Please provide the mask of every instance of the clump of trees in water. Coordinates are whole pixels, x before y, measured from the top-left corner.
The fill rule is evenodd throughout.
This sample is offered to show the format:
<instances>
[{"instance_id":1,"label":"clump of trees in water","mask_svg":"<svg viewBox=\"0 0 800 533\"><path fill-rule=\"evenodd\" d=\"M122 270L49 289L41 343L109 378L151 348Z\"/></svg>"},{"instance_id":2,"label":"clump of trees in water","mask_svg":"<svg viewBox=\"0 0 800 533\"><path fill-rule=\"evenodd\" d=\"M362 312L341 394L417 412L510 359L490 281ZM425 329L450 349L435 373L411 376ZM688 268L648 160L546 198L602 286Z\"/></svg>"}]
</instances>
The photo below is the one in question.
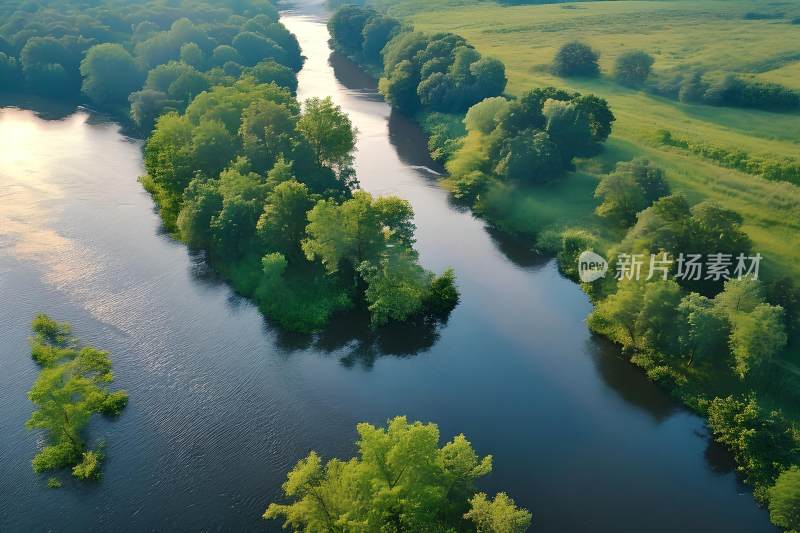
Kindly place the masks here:
<instances>
[{"instance_id":1,"label":"clump of trees in water","mask_svg":"<svg viewBox=\"0 0 800 533\"><path fill-rule=\"evenodd\" d=\"M309 99L301 107L289 90L244 77L231 85L214 87L195 98L183 114L174 112L161 117L145 148L145 185L159 204L165 225L191 246L207 250L211 261L242 293L252 296L269 316L291 330L309 331L323 326L333 313L363 304L369 309L375 326L419 316L443 319L459 301L452 270L436 276L420 267L414 244L413 211L407 201L394 197L376 198L358 189L352 164L356 133L347 116L329 99Z\"/></svg>"},{"instance_id":2,"label":"clump of trees in water","mask_svg":"<svg viewBox=\"0 0 800 533\"><path fill-rule=\"evenodd\" d=\"M40 367L40 374L27 395L36 408L26 425L30 429L44 430L46 444L36 455L32 462L34 471L38 473L69 468L73 476L80 479L97 479L100 475L100 467L103 456L102 449L89 449L85 443L85 429L93 415L100 414L112 417L119 415L128 403L128 394L122 390L110 391L109 386L113 379L109 353L90 346L82 346L72 337L69 324L56 322L46 315L39 314L32 323L33 335L30 340L32 357ZM55 488L61 485L57 478L50 478L48 486Z\"/></svg>"},{"instance_id":3,"label":"clump of trees in water","mask_svg":"<svg viewBox=\"0 0 800 533\"><path fill-rule=\"evenodd\" d=\"M439 430L435 424L409 423L405 417L395 417L383 428L364 423L358 424L358 456L346 461L334 459L325 462L313 451L294 466L282 488L288 504L271 503L264 515L264 519L284 519L284 526L299 531L471 531L490 533L520 533L527 530L531 522L531 515L527 510L518 508L510 497L502 492L491 498L475 489L475 481L491 473L492 456L479 457L464 435L459 435L441 447Z\"/></svg>"},{"instance_id":4,"label":"clump of trees in water","mask_svg":"<svg viewBox=\"0 0 800 533\"><path fill-rule=\"evenodd\" d=\"M391 105L407 113L414 113L418 111L461 112L485 98L502 94L507 83L504 64L497 59L484 57L462 37L449 33L428 34L416 31L394 19L367 8L356 6L345 6L336 12L328 22L334 46L359 61L379 68L383 73L380 80L380 91Z\"/></svg>"}]
</instances>

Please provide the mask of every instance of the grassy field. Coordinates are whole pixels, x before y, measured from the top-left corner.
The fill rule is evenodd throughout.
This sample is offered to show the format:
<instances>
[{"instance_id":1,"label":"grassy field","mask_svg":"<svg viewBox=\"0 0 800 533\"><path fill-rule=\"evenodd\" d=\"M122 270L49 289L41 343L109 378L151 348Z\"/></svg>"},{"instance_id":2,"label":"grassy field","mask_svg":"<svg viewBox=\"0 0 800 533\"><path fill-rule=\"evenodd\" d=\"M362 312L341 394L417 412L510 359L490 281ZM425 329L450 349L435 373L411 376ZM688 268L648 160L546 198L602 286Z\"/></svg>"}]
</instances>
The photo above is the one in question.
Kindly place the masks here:
<instances>
[{"instance_id":1,"label":"grassy field","mask_svg":"<svg viewBox=\"0 0 800 533\"><path fill-rule=\"evenodd\" d=\"M497 57L506 63L510 93L519 94L532 87L553 85L602 96L608 100L618 119L605 153L598 159L586 162L563 183L515 201L530 208L541 207L539 214L556 224L601 228L601 224L593 220L591 191L598 175L612 168L616 161L644 155L667 170L672 186L695 201L711 197L744 215L746 228L773 271L800 274L800 187L773 182L721 167L698 156L657 144L655 132L663 128L683 137L770 158L800 157L800 115L684 104L622 87L607 77L616 56L629 49L642 49L655 56L654 72L664 74L701 68L711 75L734 73L756 76L800 89L800 26L789 22L800 15L800 3L744 0L584 2L506 7L493 2L464 0L374 0L376 4L424 31L450 31L464 36L484 54ZM600 52L604 77L596 80L562 79L549 74L548 66L560 44L577 38L587 42ZM747 12L784 14L782 19L745 20Z\"/></svg>"}]
</instances>

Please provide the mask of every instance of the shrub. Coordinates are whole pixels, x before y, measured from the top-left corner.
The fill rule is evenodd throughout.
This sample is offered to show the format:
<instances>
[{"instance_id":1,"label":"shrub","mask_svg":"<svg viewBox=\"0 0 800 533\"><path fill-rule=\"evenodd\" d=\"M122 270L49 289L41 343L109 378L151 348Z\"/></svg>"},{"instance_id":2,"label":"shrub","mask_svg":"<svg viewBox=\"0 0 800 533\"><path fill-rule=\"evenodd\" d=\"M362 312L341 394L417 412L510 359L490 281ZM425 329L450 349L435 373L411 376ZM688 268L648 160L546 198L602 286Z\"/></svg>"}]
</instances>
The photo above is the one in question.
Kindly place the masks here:
<instances>
[{"instance_id":1,"label":"shrub","mask_svg":"<svg viewBox=\"0 0 800 533\"><path fill-rule=\"evenodd\" d=\"M654 60L652 56L640 50L634 50L623 53L616 59L614 75L617 81L628 86L638 86L644 83L649 77Z\"/></svg>"},{"instance_id":2,"label":"shrub","mask_svg":"<svg viewBox=\"0 0 800 533\"><path fill-rule=\"evenodd\" d=\"M589 45L578 41L573 41L563 45L558 51L555 57L552 67L555 74L560 76L567 77L571 76L592 77L599 75L600 70L598 62L599 54L594 51Z\"/></svg>"}]
</instances>

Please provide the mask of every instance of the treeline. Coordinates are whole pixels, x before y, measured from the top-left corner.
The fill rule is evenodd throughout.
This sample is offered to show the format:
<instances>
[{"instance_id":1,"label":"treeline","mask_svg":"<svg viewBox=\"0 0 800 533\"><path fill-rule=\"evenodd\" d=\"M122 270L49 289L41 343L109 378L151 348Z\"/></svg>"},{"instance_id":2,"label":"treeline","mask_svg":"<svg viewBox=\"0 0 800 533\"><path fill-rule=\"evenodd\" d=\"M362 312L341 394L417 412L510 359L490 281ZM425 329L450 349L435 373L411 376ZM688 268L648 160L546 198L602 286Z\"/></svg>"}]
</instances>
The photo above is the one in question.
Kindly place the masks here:
<instances>
[{"instance_id":1,"label":"treeline","mask_svg":"<svg viewBox=\"0 0 800 533\"><path fill-rule=\"evenodd\" d=\"M514 501L502 491L492 498L475 489L475 482L492 471L492 456L479 457L464 435L458 435L441 447L439 429L435 424L409 423L405 417L396 417L388 422L387 427L376 427L366 423L358 424L358 456L347 460L332 459L326 462L314 451L298 462L289 474L282 488L288 504L271 503L263 515L265 519L283 519L285 528L297 531L474 531L486 533L521 533L527 530L531 522L531 513L516 506Z\"/></svg>"},{"instance_id":2,"label":"treeline","mask_svg":"<svg viewBox=\"0 0 800 533\"><path fill-rule=\"evenodd\" d=\"M472 105L486 98L502 94L507 83L504 64L497 59L484 57L462 37L449 33L428 34L416 31L393 18L381 14L369 8L349 5L341 8L332 16L328 24L334 46L361 63L381 71L379 89L388 102L405 113L412 114L418 111L463 112Z\"/></svg>"},{"instance_id":3,"label":"treeline","mask_svg":"<svg viewBox=\"0 0 800 533\"><path fill-rule=\"evenodd\" d=\"M329 100L310 99L301 107L289 90L246 77L229 86L217 86L195 98L183 114L171 113L160 118L145 148L145 185L159 204L165 225L191 246L207 250L212 264L230 280L239 292L253 297L266 314L287 328L306 332L323 326L333 313L364 304L370 311L375 326L419 316L443 318L459 301L451 270L438 277L421 268L414 247L413 211L407 202L396 197L374 198L358 189L351 163L356 133L347 116Z\"/></svg>"},{"instance_id":4,"label":"treeline","mask_svg":"<svg viewBox=\"0 0 800 533\"><path fill-rule=\"evenodd\" d=\"M658 142L664 145L684 149L718 163L723 167L736 169L749 174L759 176L771 181L785 181L800 186L800 163L792 159L776 160L753 156L740 149L726 149L700 141L694 141L674 135L669 130L658 130L657 135Z\"/></svg>"},{"instance_id":5,"label":"treeline","mask_svg":"<svg viewBox=\"0 0 800 533\"><path fill-rule=\"evenodd\" d=\"M26 425L30 429L44 430L47 444L36 454L32 462L34 471L38 473L69 468L73 476L80 479L97 479L100 475L100 467L103 457L102 446L92 450L85 445L85 429L93 415L118 416L127 405L129 396L123 390L109 391L109 385L113 380L109 353L90 346L82 346L72 337L69 324L57 322L45 315L39 314L32 323L33 335L30 340L32 358L40 367L40 374L27 395L36 408ZM48 481L48 486L55 488L61 486L61 480L52 476Z\"/></svg>"},{"instance_id":6,"label":"treeline","mask_svg":"<svg viewBox=\"0 0 800 533\"><path fill-rule=\"evenodd\" d=\"M212 3L198 0L173 5L147 0L137 2L104 2L98 5L85 5L79 2L3 3L0 7L4 22L0 28L0 82L5 90L20 89L52 97L75 100L84 95L95 105L109 111L130 116L137 125L149 132L159 114L174 110L182 111L193 97L215 85L232 82L246 72L263 83L274 82L291 89L296 88L295 73L303 64L297 39L278 22L278 12L270 2L259 0L238 0L234 2Z\"/></svg>"},{"instance_id":7,"label":"treeline","mask_svg":"<svg viewBox=\"0 0 800 533\"><path fill-rule=\"evenodd\" d=\"M655 58L643 50L629 50L616 57L611 77L624 86L645 89L655 94L688 103L700 103L710 105L759 109L773 111L800 111L800 92L778 84L729 74L721 77L712 78L699 71L669 75L653 75L652 68ZM573 41L560 46L550 68L554 74L564 77L596 77L602 75L599 63L599 52L587 44L579 41Z\"/></svg>"}]
</instances>

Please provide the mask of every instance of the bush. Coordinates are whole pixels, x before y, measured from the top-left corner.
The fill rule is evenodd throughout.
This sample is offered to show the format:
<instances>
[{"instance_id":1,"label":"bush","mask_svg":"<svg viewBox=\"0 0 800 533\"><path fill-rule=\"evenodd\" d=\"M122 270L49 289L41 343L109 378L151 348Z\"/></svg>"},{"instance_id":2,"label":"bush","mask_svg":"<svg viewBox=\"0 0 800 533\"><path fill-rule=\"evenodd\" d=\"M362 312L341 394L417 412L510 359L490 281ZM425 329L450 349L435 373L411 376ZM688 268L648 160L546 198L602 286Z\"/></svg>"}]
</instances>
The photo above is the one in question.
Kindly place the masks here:
<instances>
[{"instance_id":1,"label":"bush","mask_svg":"<svg viewBox=\"0 0 800 533\"><path fill-rule=\"evenodd\" d=\"M77 478L82 480L99 479L100 475L100 467L101 457L99 453L92 451L84 451L81 462L74 466L72 470L72 475Z\"/></svg>"},{"instance_id":2,"label":"bush","mask_svg":"<svg viewBox=\"0 0 800 533\"><path fill-rule=\"evenodd\" d=\"M594 51L589 45L578 41L573 41L563 45L558 51L556 55L552 66L553 72L557 75L564 77L574 76L579 77L594 77L599 75L600 71L598 62L599 54Z\"/></svg>"},{"instance_id":3,"label":"bush","mask_svg":"<svg viewBox=\"0 0 800 533\"><path fill-rule=\"evenodd\" d=\"M614 75L617 81L624 85L631 86L638 86L644 84L650 74L654 60L652 56L640 50L634 50L623 53L616 59Z\"/></svg>"}]
</instances>

